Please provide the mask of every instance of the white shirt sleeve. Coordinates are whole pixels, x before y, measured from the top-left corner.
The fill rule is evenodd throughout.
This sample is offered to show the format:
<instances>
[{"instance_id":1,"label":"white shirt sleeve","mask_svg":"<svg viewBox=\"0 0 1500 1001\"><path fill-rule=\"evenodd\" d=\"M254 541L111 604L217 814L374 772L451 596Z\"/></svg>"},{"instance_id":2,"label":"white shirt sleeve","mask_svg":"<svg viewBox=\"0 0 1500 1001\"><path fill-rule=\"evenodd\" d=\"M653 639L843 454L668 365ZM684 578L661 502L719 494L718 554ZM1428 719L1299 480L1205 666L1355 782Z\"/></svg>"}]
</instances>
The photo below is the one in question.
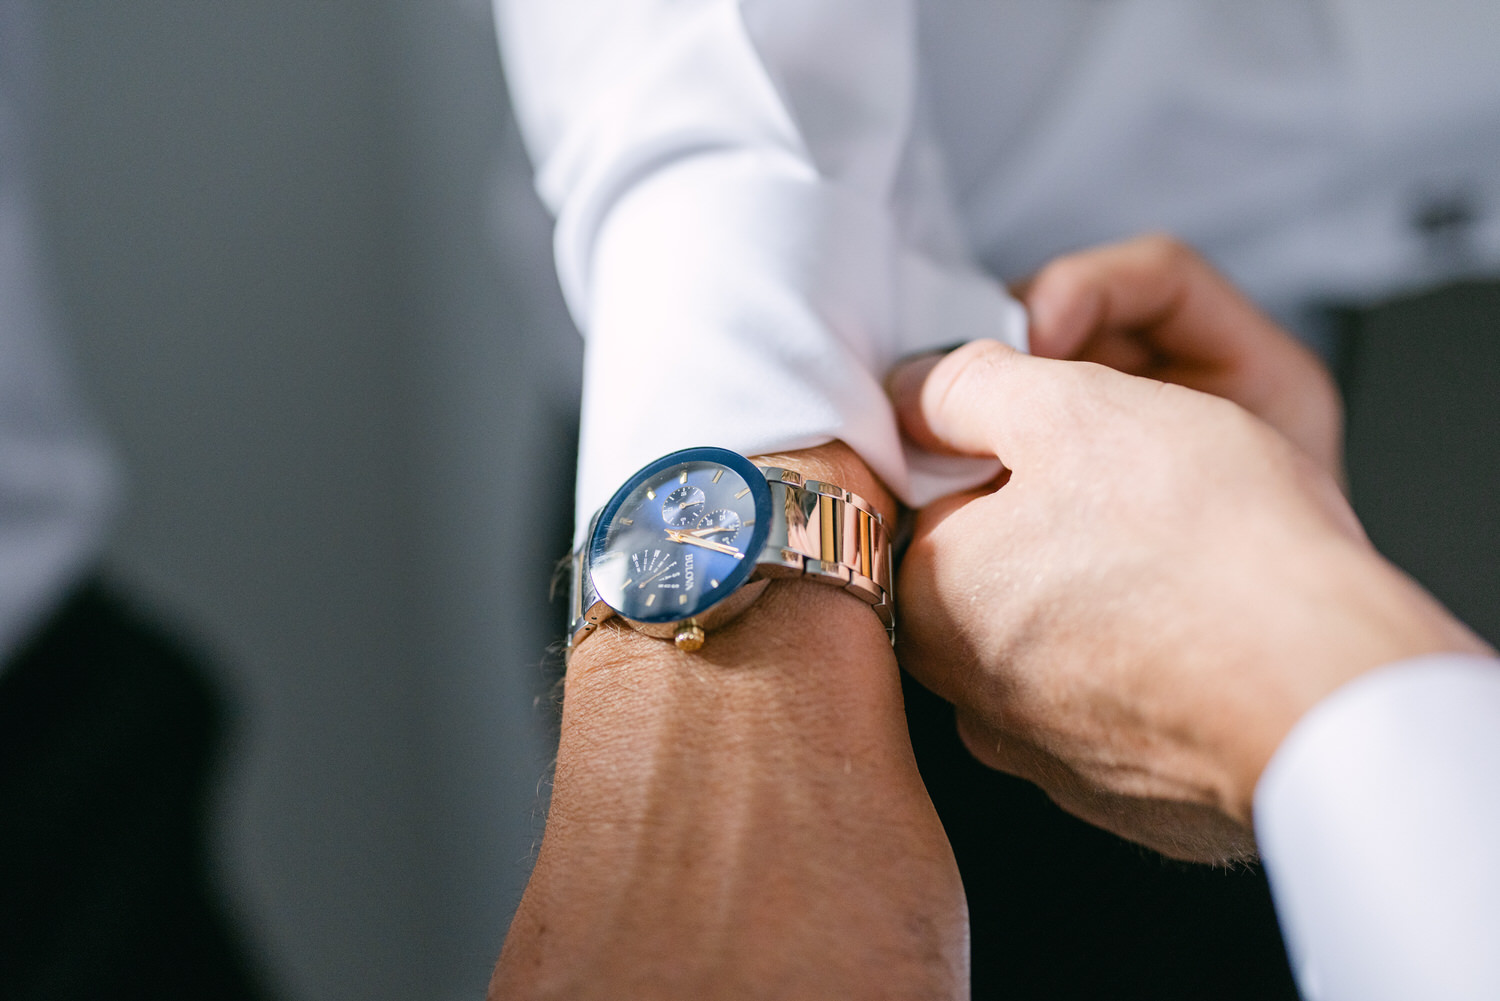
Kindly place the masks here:
<instances>
[{"instance_id":1,"label":"white shirt sleeve","mask_svg":"<svg viewBox=\"0 0 1500 1001\"><path fill-rule=\"evenodd\" d=\"M902 355L983 337L1025 344L1025 315L996 283L970 264L953 226L936 147L924 137L911 0L495 0L509 84L543 199L557 217L556 257L564 295L587 340L578 489L580 522L640 465L676 448L716 443L748 454L812 446L838 437L854 447L897 494L913 504L992 475L995 467L966 461L915 468L903 449L880 380Z\"/></svg>"},{"instance_id":2,"label":"white shirt sleeve","mask_svg":"<svg viewBox=\"0 0 1500 1001\"><path fill-rule=\"evenodd\" d=\"M1260 780L1255 799L1256 833L1299 984L1309 1001L1409 1001L1420 997L1455 1001L1493 1001L1500 996L1500 661L1454 655L1419 658L1388 666L1349 683L1314 708L1288 735Z\"/></svg>"}]
</instances>

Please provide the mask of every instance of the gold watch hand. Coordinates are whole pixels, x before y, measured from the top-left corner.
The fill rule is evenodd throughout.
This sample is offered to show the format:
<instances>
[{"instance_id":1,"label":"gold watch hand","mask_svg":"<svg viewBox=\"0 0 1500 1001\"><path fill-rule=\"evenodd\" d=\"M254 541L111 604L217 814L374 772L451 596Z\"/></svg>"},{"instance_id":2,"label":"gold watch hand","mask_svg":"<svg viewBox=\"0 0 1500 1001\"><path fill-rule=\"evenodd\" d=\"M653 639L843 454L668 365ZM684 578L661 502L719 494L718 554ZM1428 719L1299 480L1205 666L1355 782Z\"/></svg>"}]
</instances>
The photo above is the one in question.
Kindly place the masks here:
<instances>
[{"instance_id":1,"label":"gold watch hand","mask_svg":"<svg viewBox=\"0 0 1500 1001\"><path fill-rule=\"evenodd\" d=\"M640 582L637 586L642 589L648 584L660 577L676 566L676 562L674 561L661 570L651 576Z\"/></svg>"},{"instance_id":2,"label":"gold watch hand","mask_svg":"<svg viewBox=\"0 0 1500 1001\"><path fill-rule=\"evenodd\" d=\"M683 544L688 544L697 546L736 557L741 559L744 554L730 546L695 536L684 530L666 529L666 535L671 540Z\"/></svg>"}]
</instances>

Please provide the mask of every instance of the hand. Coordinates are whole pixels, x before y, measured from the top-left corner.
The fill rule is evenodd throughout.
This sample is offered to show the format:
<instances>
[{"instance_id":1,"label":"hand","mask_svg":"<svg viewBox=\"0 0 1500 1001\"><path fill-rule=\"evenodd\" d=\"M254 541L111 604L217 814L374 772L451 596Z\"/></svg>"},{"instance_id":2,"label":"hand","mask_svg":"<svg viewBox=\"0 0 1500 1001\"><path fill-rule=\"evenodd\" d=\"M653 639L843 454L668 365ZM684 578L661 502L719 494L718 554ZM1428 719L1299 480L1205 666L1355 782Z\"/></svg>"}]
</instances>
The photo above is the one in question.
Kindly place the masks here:
<instances>
[{"instance_id":1,"label":"hand","mask_svg":"<svg viewBox=\"0 0 1500 1001\"><path fill-rule=\"evenodd\" d=\"M937 450L998 457L1010 471L1004 486L942 500L922 512L898 582L903 617L898 653L905 668L958 707L960 734L979 760L1039 783L1064 809L1177 858L1222 861L1251 854L1250 807L1254 786L1272 752L1299 716L1341 683L1376 665L1431 651L1482 648L1482 644L1372 550L1331 478L1266 424L1225 400L1089 364L1033 358L991 342L976 342L892 380L903 428L917 443Z\"/></svg>"},{"instance_id":2,"label":"hand","mask_svg":"<svg viewBox=\"0 0 1500 1001\"><path fill-rule=\"evenodd\" d=\"M1041 357L1093 361L1124 372L1192 388L1231 400L1276 428L1342 484L1342 406L1336 386L1319 359L1263 314L1192 249L1166 236L1151 235L1058 258L1015 290L1031 314L1031 350Z\"/></svg>"}]
</instances>

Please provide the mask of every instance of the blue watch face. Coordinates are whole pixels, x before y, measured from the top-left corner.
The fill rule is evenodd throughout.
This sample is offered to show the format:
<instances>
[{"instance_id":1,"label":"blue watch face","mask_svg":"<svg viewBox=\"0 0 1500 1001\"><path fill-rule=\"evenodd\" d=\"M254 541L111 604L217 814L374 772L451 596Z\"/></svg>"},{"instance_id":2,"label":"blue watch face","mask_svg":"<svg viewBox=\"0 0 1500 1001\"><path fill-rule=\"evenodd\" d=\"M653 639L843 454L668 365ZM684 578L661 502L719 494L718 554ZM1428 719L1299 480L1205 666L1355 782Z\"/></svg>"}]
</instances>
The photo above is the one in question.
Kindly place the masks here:
<instances>
[{"instance_id":1,"label":"blue watch face","mask_svg":"<svg viewBox=\"0 0 1500 1001\"><path fill-rule=\"evenodd\" d=\"M596 592L612 609L630 620L652 623L673 622L695 617L726 597L748 579L769 531L770 492L764 476L745 457L720 448L693 448L658 459L631 478L603 509L590 544L590 569Z\"/></svg>"}]
</instances>

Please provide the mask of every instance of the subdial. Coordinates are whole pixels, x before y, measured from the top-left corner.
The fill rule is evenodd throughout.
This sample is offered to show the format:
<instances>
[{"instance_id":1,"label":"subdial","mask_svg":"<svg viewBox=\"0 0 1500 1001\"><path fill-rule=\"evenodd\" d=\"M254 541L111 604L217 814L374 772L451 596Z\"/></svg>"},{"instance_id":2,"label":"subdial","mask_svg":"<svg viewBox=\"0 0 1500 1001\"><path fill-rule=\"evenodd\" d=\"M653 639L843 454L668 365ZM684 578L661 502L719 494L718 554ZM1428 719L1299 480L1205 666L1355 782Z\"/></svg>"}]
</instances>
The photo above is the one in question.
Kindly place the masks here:
<instances>
[{"instance_id":1,"label":"subdial","mask_svg":"<svg viewBox=\"0 0 1500 1001\"><path fill-rule=\"evenodd\" d=\"M635 553L630 557L631 569L631 577L624 583L625 588L643 589L653 584L657 589L676 589L682 586L682 573L680 563L671 552L660 549L645 549Z\"/></svg>"},{"instance_id":2,"label":"subdial","mask_svg":"<svg viewBox=\"0 0 1500 1001\"><path fill-rule=\"evenodd\" d=\"M742 520L737 512L727 509L716 509L703 515L696 527L696 535L728 543L742 527Z\"/></svg>"},{"instance_id":3,"label":"subdial","mask_svg":"<svg viewBox=\"0 0 1500 1001\"><path fill-rule=\"evenodd\" d=\"M699 487L685 484L674 489L662 504L662 516L666 525L676 527L687 527L695 523L702 513L705 503L705 494Z\"/></svg>"}]
</instances>

